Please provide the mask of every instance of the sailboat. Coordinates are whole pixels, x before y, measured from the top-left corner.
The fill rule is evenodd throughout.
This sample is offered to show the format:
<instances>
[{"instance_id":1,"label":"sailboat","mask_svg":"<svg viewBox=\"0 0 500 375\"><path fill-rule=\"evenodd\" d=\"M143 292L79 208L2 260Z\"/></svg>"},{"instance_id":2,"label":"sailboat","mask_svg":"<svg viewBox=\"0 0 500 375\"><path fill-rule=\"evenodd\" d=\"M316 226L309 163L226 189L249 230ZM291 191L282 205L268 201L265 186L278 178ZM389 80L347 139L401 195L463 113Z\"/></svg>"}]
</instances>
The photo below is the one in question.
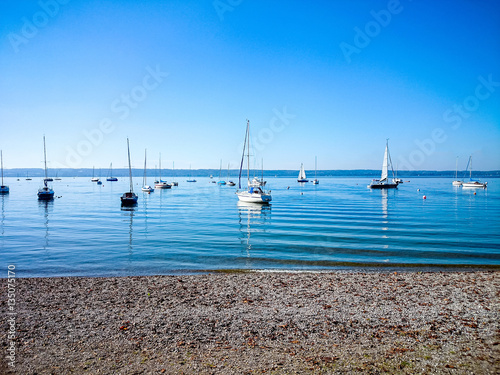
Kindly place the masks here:
<instances>
[{"instance_id":1,"label":"sailboat","mask_svg":"<svg viewBox=\"0 0 500 375\"><path fill-rule=\"evenodd\" d=\"M170 189L171 187L166 181L162 181L161 178L161 154L160 152L159 159L159 180L155 181L155 188L160 189Z\"/></svg>"},{"instance_id":2,"label":"sailboat","mask_svg":"<svg viewBox=\"0 0 500 375\"><path fill-rule=\"evenodd\" d=\"M0 155L1 173L1 181L0 190L0 194L8 194L9 192L9 187L5 185L4 186L3 169L3 154L1 149L0 151Z\"/></svg>"},{"instance_id":3,"label":"sailboat","mask_svg":"<svg viewBox=\"0 0 500 375\"><path fill-rule=\"evenodd\" d=\"M33 179L29 177L28 172L27 170L27 175L26 179L27 181L31 181Z\"/></svg>"},{"instance_id":4,"label":"sailboat","mask_svg":"<svg viewBox=\"0 0 500 375\"><path fill-rule=\"evenodd\" d=\"M95 169L93 165L93 174L91 180L91 182L98 182L99 180L99 178L97 177L95 177Z\"/></svg>"},{"instance_id":5,"label":"sailboat","mask_svg":"<svg viewBox=\"0 0 500 375\"><path fill-rule=\"evenodd\" d=\"M112 163L110 163L109 176L106 180L107 181L117 181L119 180L115 177L112 177Z\"/></svg>"},{"instance_id":6,"label":"sailboat","mask_svg":"<svg viewBox=\"0 0 500 375\"><path fill-rule=\"evenodd\" d=\"M226 181L222 180L221 179L222 162L222 161L221 159L220 164L219 179L217 183L219 185L226 185Z\"/></svg>"},{"instance_id":7,"label":"sailboat","mask_svg":"<svg viewBox=\"0 0 500 375\"><path fill-rule=\"evenodd\" d=\"M230 163L228 163L227 179L228 179L227 185L230 186L235 186L236 184L232 181L229 180L229 178L230 172L229 174L230 167Z\"/></svg>"},{"instance_id":8,"label":"sailboat","mask_svg":"<svg viewBox=\"0 0 500 375\"><path fill-rule=\"evenodd\" d=\"M123 194L121 198L121 202L122 206L131 206L136 205L138 200L138 196L133 192L133 184L131 166L130 156L129 143L129 139L127 138L128 159L129 169L130 187L130 191Z\"/></svg>"},{"instance_id":9,"label":"sailboat","mask_svg":"<svg viewBox=\"0 0 500 375\"><path fill-rule=\"evenodd\" d=\"M190 178L186 181L189 182L197 182L196 179L195 180L192 176L191 163L190 166Z\"/></svg>"},{"instance_id":10,"label":"sailboat","mask_svg":"<svg viewBox=\"0 0 500 375\"><path fill-rule=\"evenodd\" d=\"M172 163L173 166L172 171L172 177L174 177L174 172L175 168L174 161ZM178 186L178 182L174 181L172 181L171 184L171 186Z\"/></svg>"},{"instance_id":11,"label":"sailboat","mask_svg":"<svg viewBox=\"0 0 500 375\"><path fill-rule=\"evenodd\" d=\"M319 180L317 178L317 157L315 157L315 178L312 182L314 183L312 184L319 184Z\"/></svg>"},{"instance_id":12,"label":"sailboat","mask_svg":"<svg viewBox=\"0 0 500 375\"><path fill-rule=\"evenodd\" d=\"M39 189L37 195L39 200L52 200L54 197L54 193L53 189L48 186L47 183L49 180L47 176L47 170L46 151L45 136L43 137L44 143L44 168L45 172L44 185L43 187Z\"/></svg>"},{"instance_id":13,"label":"sailboat","mask_svg":"<svg viewBox=\"0 0 500 375\"><path fill-rule=\"evenodd\" d=\"M60 180L62 179L58 177L58 172L57 170L56 175L54 179L55 180Z\"/></svg>"},{"instance_id":14,"label":"sailboat","mask_svg":"<svg viewBox=\"0 0 500 375\"><path fill-rule=\"evenodd\" d=\"M472 156L470 156L466 170L469 169L470 173L470 178L468 182L463 182L463 187L466 188L486 188L487 186L487 182L481 182L477 180L472 179Z\"/></svg>"},{"instance_id":15,"label":"sailboat","mask_svg":"<svg viewBox=\"0 0 500 375\"><path fill-rule=\"evenodd\" d=\"M455 180L452 182L453 186L462 186L463 182L464 181L458 180L458 157L457 155L456 162L456 169Z\"/></svg>"},{"instance_id":16,"label":"sailboat","mask_svg":"<svg viewBox=\"0 0 500 375\"><path fill-rule=\"evenodd\" d=\"M154 192L154 188L148 185L147 184L147 177L146 172L147 168L146 165L146 148L145 151L145 157L144 168L143 185L141 190L144 192L148 192L149 193Z\"/></svg>"},{"instance_id":17,"label":"sailboat","mask_svg":"<svg viewBox=\"0 0 500 375\"><path fill-rule=\"evenodd\" d=\"M301 165L297 182L308 182L308 178L307 180L306 176L302 162Z\"/></svg>"},{"instance_id":18,"label":"sailboat","mask_svg":"<svg viewBox=\"0 0 500 375\"><path fill-rule=\"evenodd\" d=\"M245 156L245 149L247 149L247 183L248 187L246 190L238 191L236 193L238 197L239 201L251 203L268 203L272 201L271 191L266 191L262 189L263 187L260 182L256 183L250 181L249 157L250 147L249 125L249 121L247 119L247 124L245 136L245 139L240 167L239 178L239 189L241 189L241 177L243 164Z\"/></svg>"},{"instance_id":19,"label":"sailboat","mask_svg":"<svg viewBox=\"0 0 500 375\"><path fill-rule=\"evenodd\" d=\"M394 172L392 167L392 163L388 147L388 138L386 141L386 146L385 150L383 163L382 172L380 180L374 179L368 187L375 189L379 189L398 188L398 182L393 179L391 183L388 179L388 164L390 163L393 176L394 178Z\"/></svg>"}]
</instances>

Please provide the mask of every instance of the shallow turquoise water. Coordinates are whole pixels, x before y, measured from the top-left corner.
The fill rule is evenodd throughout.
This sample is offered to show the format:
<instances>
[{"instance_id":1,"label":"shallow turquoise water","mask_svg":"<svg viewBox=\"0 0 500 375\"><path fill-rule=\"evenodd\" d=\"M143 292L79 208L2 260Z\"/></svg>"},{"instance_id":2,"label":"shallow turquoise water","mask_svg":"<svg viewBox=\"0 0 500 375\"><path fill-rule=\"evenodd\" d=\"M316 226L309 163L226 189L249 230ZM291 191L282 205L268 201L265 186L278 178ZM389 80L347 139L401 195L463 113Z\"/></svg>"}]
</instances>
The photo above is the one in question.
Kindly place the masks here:
<instances>
[{"instance_id":1,"label":"shallow turquoise water","mask_svg":"<svg viewBox=\"0 0 500 375\"><path fill-rule=\"evenodd\" d=\"M198 183L187 183L185 178L176 178L180 186L148 194L140 192L140 178L134 180L140 202L134 210L123 210L120 205L120 195L128 189L128 179L96 185L87 178L66 178L53 184L57 200L47 203L37 201L36 193L41 181L6 179L12 193L0 197L0 258L6 276L8 264L14 264L19 277L76 275L91 276L171 274L220 269L282 269L291 270L353 268L369 264L376 267L421 265L500 265L500 179L489 179L488 188L474 190L452 187L451 179L433 178L413 178L395 190L385 191L367 189L368 178L321 178L319 185L299 184L293 178L266 178L274 196L271 206L239 204L233 188L209 183L209 178L197 178Z\"/></svg>"}]
</instances>

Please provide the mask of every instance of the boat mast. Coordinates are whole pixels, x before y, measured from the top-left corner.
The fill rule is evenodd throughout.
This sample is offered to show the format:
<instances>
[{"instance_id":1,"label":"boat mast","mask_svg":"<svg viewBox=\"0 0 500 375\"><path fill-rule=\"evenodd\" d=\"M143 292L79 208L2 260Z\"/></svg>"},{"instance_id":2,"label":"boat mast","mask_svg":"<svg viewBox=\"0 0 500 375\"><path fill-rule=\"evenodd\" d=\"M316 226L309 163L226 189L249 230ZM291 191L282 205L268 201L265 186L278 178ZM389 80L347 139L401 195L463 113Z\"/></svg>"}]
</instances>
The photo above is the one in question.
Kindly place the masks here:
<instances>
[{"instance_id":1,"label":"boat mast","mask_svg":"<svg viewBox=\"0 0 500 375\"><path fill-rule=\"evenodd\" d=\"M458 175L457 177L458 171L458 155L456 158L456 172L455 179L458 180Z\"/></svg>"},{"instance_id":2,"label":"boat mast","mask_svg":"<svg viewBox=\"0 0 500 375\"><path fill-rule=\"evenodd\" d=\"M2 187L4 185L3 172L3 154L1 150L0 151L1 167L1 175L2 185L1 183Z\"/></svg>"},{"instance_id":3,"label":"boat mast","mask_svg":"<svg viewBox=\"0 0 500 375\"><path fill-rule=\"evenodd\" d=\"M128 158L129 168L130 186L130 192L133 192L133 184L132 177L131 166L130 155L129 144L129 140L127 137Z\"/></svg>"},{"instance_id":4,"label":"boat mast","mask_svg":"<svg viewBox=\"0 0 500 375\"><path fill-rule=\"evenodd\" d=\"M470 180L472 180L472 158L470 155Z\"/></svg>"},{"instance_id":5,"label":"boat mast","mask_svg":"<svg viewBox=\"0 0 500 375\"><path fill-rule=\"evenodd\" d=\"M317 156L315 156L315 179L317 179Z\"/></svg>"},{"instance_id":6,"label":"boat mast","mask_svg":"<svg viewBox=\"0 0 500 375\"><path fill-rule=\"evenodd\" d=\"M144 187L146 184L146 156L147 158L146 153L147 149L145 149L145 155L144 170L143 185Z\"/></svg>"},{"instance_id":7,"label":"boat mast","mask_svg":"<svg viewBox=\"0 0 500 375\"><path fill-rule=\"evenodd\" d=\"M247 142L247 180L250 181L249 174L249 159L250 145L249 128L249 120L247 120L247 134L248 132L247 140L248 144Z\"/></svg>"},{"instance_id":8,"label":"boat mast","mask_svg":"<svg viewBox=\"0 0 500 375\"><path fill-rule=\"evenodd\" d=\"M161 153L159 153L159 183L161 183Z\"/></svg>"},{"instance_id":9,"label":"boat mast","mask_svg":"<svg viewBox=\"0 0 500 375\"><path fill-rule=\"evenodd\" d=\"M44 158L45 174L45 181L47 178L47 170L46 153L45 136L45 134L43 138L44 140ZM45 182L46 184L46 181Z\"/></svg>"}]
</instances>

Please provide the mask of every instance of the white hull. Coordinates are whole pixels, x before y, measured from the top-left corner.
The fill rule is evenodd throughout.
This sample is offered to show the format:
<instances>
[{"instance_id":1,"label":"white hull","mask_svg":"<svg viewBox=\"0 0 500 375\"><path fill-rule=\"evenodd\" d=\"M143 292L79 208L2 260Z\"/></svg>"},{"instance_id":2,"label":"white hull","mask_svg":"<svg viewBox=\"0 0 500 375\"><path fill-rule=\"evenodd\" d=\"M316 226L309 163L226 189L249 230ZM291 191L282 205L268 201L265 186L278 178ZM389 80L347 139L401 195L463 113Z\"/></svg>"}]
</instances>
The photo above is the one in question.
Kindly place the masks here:
<instances>
[{"instance_id":1,"label":"white hull","mask_svg":"<svg viewBox=\"0 0 500 375\"><path fill-rule=\"evenodd\" d=\"M163 183L161 183L155 184L155 189L170 189L171 187L170 185L165 182Z\"/></svg>"},{"instance_id":2,"label":"white hull","mask_svg":"<svg viewBox=\"0 0 500 375\"><path fill-rule=\"evenodd\" d=\"M238 197L238 198L241 202L254 203L268 203L272 201L272 198L270 194L260 193L251 193L248 191L243 191L245 192L240 192L236 193Z\"/></svg>"},{"instance_id":3,"label":"white hull","mask_svg":"<svg viewBox=\"0 0 500 375\"><path fill-rule=\"evenodd\" d=\"M140 189L144 192L154 192L154 189L150 186L145 186Z\"/></svg>"},{"instance_id":4,"label":"white hull","mask_svg":"<svg viewBox=\"0 0 500 375\"><path fill-rule=\"evenodd\" d=\"M457 181L454 181L452 182L453 186L462 186L463 184L463 182L461 181L455 180Z\"/></svg>"},{"instance_id":5,"label":"white hull","mask_svg":"<svg viewBox=\"0 0 500 375\"><path fill-rule=\"evenodd\" d=\"M465 182L461 185L465 188L486 188L487 186L487 181L486 183L476 182Z\"/></svg>"}]
</instances>

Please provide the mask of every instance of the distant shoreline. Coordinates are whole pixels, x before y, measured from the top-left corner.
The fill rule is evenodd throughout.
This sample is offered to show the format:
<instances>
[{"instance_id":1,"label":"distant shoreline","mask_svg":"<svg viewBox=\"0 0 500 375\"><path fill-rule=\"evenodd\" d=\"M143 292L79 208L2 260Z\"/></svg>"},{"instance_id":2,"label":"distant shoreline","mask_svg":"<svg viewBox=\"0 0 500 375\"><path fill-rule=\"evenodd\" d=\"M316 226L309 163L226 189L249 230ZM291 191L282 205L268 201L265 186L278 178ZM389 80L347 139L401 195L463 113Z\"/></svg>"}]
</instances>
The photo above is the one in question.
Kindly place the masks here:
<instances>
[{"instance_id":1,"label":"distant shoreline","mask_svg":"<svg viewBox=\"0 0 500 375\"><path fill-rule=\"evenodd\" d=\"M106 168L92 170L92 168L68 169L58 169L48 168L48 174L51 178L57 176L62 178L75 177L91 177L94 175L104 180L108 175L108 169ZM207 178L211 175L216 179L219 174L219 169L176 169L162 168L162 177L166 179L174 177L190 177ZM359 177L366 178L378 178L380 175L380 170L372 170L356 169L354 170L317 170L317 177L332 177L355 178ZM439 178L455 178L455 171L432 171L424 170L408 171L402 170L397 172L397 176L401 178L414 178L418 177ZM24 179L28 176L31 178L44 177L44 170L41 168L14 168L8 169L4 168L4 177ZM298 170L264 170L264 178L270 178L274 177L281 178L296 178L298 174ZM500 170L494 170L492 171L473 171L473 178L500 178ZM113 177L128 177L129 173L128 168L113 168ZM132 173L134 177L142 177L144 172L143 168L133 168ZM232 169L229 171L230 179L237 179L239 174L239 169ZM464 176L464 171L458 171L458 179L469 179L468 175ZM306 169L306 173L309 177L314 175L314 170L310 170ZM149 174L154 177L155 175L155 169L150 169ZM227 170L224 170L222 175L225 179L227 175ZM260 175L260 170L255 173Z\"/></svg>"}]
</instances>

